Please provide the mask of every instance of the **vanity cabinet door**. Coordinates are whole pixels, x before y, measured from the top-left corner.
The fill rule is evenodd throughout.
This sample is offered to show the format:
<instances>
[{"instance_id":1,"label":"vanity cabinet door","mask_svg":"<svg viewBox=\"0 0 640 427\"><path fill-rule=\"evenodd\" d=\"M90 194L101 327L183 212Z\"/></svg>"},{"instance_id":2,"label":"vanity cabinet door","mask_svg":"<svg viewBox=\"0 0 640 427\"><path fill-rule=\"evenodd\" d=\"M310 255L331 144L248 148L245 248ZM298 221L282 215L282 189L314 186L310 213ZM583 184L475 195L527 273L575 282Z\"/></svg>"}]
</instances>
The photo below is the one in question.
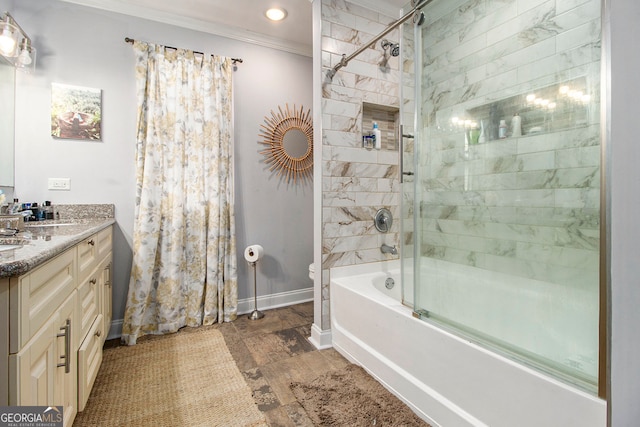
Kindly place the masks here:
<instances>
[{"instance_id":1,"label":"vanity cabinet door","mask_svg":"<svg viewBox=\"0 0 640 427\"><path fill-rule=\"evenodd\" d=\"M10 405L30 406L49 405L55 401L54 393L56 373L57 357L56 345L57 339L57 316L54 316L46 323L40 329L24 347L19 353L10 355L10 369L10 382Z\"/></svg>"},{"instance_id":2,"label":"vanity cabinet door","mask_svg":"<svg viewBox=\"0 0 640 427\"><path fill-rule=\"evenodd\" d=\"M61 306L57 317L56 350L56 362L54 396L54 402L55 406L63 406L64 426L71 426L77 413L78 400L77 399L77 384L78 380L77 359L76 349L78 348L77 313L76 292Z\"/></svg>"},{"instance_id":3,"label":"vanity cabinet door","mask_svg":"<svg viewBox=\"0 0 640 427\"><path fill-rule=\"evenodd\" d=\"M77 412L77 383L78 379L77 362L75 351L76 333L74 329L76 321L76 295L74 292L60 307L50 319L33 337L19 353L10 355L10 378L10 405L29 406L63 406L64 426L71 426Z\"/></svg>"},{"instance_id":4,"label":"vanity cabinet door","mask_svg":"<svg viewBox=\"0 0 640 427\"><path fill-rule=\"evenodd\" d=\"M26 346L18 353L9 356L9 375L17 377L15 381L11 381L9 388L9 406L17 405L26 406L48 405L54 401L53 391L55 382L56 358L56 319L52 319L44 325ZM11 390L12 386L16 388Z\"/></svg>"}]
</instances>

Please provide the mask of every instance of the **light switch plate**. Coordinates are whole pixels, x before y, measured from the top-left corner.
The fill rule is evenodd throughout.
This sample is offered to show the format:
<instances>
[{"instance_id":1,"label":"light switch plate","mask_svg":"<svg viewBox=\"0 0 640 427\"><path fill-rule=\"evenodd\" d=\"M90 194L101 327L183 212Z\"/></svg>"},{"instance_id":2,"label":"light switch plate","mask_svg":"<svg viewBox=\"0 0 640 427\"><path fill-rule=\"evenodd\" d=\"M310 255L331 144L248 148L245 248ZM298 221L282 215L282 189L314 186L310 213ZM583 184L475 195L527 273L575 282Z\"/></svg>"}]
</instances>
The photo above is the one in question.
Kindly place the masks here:
<instances>
[{"instance_id":1,"label":"light switch plate","mask_svg":"<svg viewBox=\"0 0 640 427\"><path fill-rule=\"evenodd\" d=\"M70 190L70 178L49 178L48 181L48 189L51 190L66 190L66 191Z\"/></svg>"}]
</instances>

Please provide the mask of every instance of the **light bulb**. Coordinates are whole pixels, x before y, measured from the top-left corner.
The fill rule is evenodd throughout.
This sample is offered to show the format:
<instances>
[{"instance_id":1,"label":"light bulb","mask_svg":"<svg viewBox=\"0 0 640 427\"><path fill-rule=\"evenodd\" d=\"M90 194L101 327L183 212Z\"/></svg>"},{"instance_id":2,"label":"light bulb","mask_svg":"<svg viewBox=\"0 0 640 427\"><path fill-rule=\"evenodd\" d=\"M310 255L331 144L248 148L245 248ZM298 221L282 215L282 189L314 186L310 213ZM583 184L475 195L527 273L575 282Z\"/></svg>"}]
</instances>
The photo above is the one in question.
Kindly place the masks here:
<instances>
[{"instance_id":1,"label":"light bulb","mask_svg":"<svg viewBox=\"0 0 640 427\"><path fill-rule=\"evenodd\" d=\"M21 65L26 66L30 65L32 63L32 59L28 49L24 48L20 53L18 59L18 61Z\"/></svg>"},{"instance_id":2,"label":"light bulb","mask_svg":"<svg viewBox=\"0 0 640 427\"><path fill-rule=\"evenodd\" d=\"M11 31L9 24L5 24L0 35L0 51L5 55L10 55L14 52L17 42L15 35L15 33Z\"/></svg>"}]
</instances>

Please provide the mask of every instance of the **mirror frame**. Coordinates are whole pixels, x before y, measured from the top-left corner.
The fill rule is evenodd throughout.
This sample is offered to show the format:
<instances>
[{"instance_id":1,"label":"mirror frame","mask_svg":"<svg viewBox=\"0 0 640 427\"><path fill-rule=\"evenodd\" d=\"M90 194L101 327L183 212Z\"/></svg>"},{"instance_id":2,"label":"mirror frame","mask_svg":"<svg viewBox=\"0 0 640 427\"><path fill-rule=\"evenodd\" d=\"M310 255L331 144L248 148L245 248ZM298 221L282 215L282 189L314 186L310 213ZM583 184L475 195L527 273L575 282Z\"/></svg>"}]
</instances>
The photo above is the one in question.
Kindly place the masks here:
<instances>
[{"instance_id":1,"label":"mirror frame","mask_svg":"<svg viewBox=\"0 0 640 427\"><path fill-rule=\"evenodd\" d=\"M279 105L277 113L271 110L271 117L265 116L265 124L261 124L262 129L260 136L265 139L259 143L267 145L265 150L260 151L264 156L270 171L277 171L278 175L288 182L293 181L311 179L313 172L313 127L310 110L304 111L304 107L289 109L289 105L285 103L285 111ZM298 158L289 154L285 149L283 142L286 133L294 128L303 132L307 140L307 148L304 154Z\"/></svg>"}]
</instances>

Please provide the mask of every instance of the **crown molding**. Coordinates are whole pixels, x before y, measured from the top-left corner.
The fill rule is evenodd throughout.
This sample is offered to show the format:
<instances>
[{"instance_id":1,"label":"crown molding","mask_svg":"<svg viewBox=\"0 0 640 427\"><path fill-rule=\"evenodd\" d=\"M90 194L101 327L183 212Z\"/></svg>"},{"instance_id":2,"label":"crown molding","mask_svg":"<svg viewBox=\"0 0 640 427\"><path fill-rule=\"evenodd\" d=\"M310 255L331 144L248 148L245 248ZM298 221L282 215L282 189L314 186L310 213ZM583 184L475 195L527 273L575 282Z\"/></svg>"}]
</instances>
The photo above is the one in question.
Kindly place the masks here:
<instances>
[{"instance_id":1,"label":"crown molding","mask_svg":"<svg viewBox=\"0 0 640 427\"><path fill-rule=\"evenodd\" d=\"M223 24L213 23L193 18L179 16L165 12L154 10L113 0L61 0L66 2L136 17L172 25L216 35L252 44L296 54L308 57L312 57L312 47L305 44L285 40Z\"/></svg>"},{"instance_id":2,"label":"crown molding","mask_svg":"<svg viewBox=\"0 0 640 427\"><path fill-rule=\"evenodd\" d=\"M401 8L398 7L392 4L387 0L347 0L350 2L359 6L376 11L385 15L393 18L397 18L401 16ZM411 1L407 0L406 3L407 5Z\"/></svg>"}]
</instances>

